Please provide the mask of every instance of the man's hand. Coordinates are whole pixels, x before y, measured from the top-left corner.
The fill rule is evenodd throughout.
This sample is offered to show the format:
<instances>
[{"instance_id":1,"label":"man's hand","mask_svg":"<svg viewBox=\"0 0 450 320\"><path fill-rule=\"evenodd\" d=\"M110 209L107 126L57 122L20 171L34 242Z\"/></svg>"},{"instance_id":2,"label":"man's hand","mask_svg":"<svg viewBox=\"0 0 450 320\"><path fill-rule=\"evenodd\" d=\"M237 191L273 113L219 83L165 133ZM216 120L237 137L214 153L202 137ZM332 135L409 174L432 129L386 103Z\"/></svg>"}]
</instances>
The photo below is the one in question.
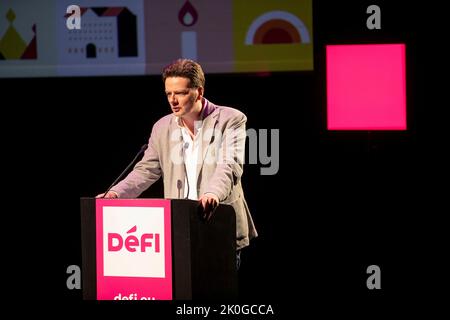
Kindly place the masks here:
<instances>
[{"instance_id":1,"label":"man's hand","mask_svg":"<svg viewBox=\"0 0 450 320\"><path fill-rule=\"evenodd\" d=\"M96 196L96 198L102 198L111 199L118 198L118 194L114 191L107 191L109 192L105 195L106 194L102 193Z\"/></svg>"},{"instance_id":2,"label":"man's hand","mask_svg":"<svg viewBox=\"0 0 450 320\"><path fill-rule=\"evenodd\" d=\"M206 193L200 197L199 202L199 208L203 210L201 212L201 216L204 220L208 221L211 217L214 211L217 207L219 205L219 201L218 197L214 194L210 193Z\"/></svg>"}]
</instances>

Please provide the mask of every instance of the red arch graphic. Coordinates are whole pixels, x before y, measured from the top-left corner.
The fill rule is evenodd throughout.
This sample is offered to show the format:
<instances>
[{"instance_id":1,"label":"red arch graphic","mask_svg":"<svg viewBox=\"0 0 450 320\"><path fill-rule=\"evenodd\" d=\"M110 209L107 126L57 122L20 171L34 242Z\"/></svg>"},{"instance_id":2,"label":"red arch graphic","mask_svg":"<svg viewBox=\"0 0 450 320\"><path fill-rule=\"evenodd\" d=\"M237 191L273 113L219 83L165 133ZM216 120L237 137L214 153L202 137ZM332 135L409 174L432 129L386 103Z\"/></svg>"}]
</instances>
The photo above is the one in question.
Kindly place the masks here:
<instances>
[{"instance_id":1,"label":"red arch graphic","mask_svg":"<svg viewBox=\"0 0 450 320\"><path fill-rule=\"evenodd\" d=\"M301 37L297 29L289 22L285 20L277 19L273 19L268 21L267 21L260 26L255 33L253 41L254 44L271 44L294 43L301 43Z\"/></svg>"}]
</instances>

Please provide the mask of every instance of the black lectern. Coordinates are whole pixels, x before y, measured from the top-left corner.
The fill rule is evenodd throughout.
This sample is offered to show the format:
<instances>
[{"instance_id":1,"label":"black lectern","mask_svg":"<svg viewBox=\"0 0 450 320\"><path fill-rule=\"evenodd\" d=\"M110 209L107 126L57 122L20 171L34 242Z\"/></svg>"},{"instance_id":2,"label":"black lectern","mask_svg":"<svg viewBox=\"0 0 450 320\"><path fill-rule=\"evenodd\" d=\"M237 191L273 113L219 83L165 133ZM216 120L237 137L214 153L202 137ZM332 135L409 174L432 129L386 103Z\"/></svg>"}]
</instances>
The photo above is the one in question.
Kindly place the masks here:
<instances>
[{"instance_id":1,"label":"black lectern","mask_svg":"<svg viewBox=\"0 0 450 320\"><path fill-rule=\"evenodd\" d=\"M176 199L170 200L172 257L172 296L174 300L232 300L237 298L236 238L235 211L230 205L219 205L209 221L203 221L198 214L198 201ZM82 257L82 282L83 298L89 300L97 300L97 271L96 222L96 203L98 199L90 198L81 198L81 223ZM145 199L133 199L133 201L140 201ZM112 199L108 201L116 201Z\"/></svg>"}]
</instances>

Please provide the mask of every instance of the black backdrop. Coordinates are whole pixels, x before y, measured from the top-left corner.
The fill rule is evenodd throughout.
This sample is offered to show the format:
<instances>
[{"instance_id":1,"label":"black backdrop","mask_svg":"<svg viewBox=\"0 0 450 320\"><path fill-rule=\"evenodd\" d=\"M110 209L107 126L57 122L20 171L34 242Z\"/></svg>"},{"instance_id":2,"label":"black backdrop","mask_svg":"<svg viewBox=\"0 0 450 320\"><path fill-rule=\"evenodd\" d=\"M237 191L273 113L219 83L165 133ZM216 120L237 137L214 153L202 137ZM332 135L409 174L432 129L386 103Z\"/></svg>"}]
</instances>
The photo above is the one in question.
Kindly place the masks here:
<instances>
[{"instance_id":1,"label":"black backdrop","mask_svg":"<svg viewBox=\"0 0 450 320\"><path fill-rule=\"evenodd\" d=\"M436 45L440 30L437 26L439 8L412 5L407 2L335 1L314 1L314 71L249 74L207 74L205 97L216 103L235 107L248 114L248 129L280 129L280 168L275 176L261 176L259 164L246 164L243 179L247 199L260 235L244 252L240 276L241 302L270 303L276 305L278 314L285 315L287 311L302 312L314 302L326 307L338 302L342 308L366 307L371 310L397 303L402 298L414 299L434 292L444 274L440 262L439 246L443 243L443 235L438 232L439 200L438 184L443 178L443 160L438 142L440 135L436 111L442 103L436 94L439 82L432 73L443 68ZM7 276L21 293L26 292L34 300L60 300L81 308L81 290L68 290L66 286L66 268L71 264L81 265L79 197L95 195L105 190L147 140L152 124L170 111L163 92L163 84L159 76L107 77L0 79L2 95L7 106L3 119L4 145L9 152L4 157L8 162L4 181L13 194L20 197L13 215L30 228L22 256L9 260ZM331 132L326 130L325 44L340 43L407 43L407 75L408 131ZM377 3L382 9L382 30L366 29L366 7ZM366 286L366 268L373 263L381 268L381 291L369 291ZM162 185L157 183L145 196L162 197ZM21 270L21 282L14 275Z\"/></svg>"}]
</instances>

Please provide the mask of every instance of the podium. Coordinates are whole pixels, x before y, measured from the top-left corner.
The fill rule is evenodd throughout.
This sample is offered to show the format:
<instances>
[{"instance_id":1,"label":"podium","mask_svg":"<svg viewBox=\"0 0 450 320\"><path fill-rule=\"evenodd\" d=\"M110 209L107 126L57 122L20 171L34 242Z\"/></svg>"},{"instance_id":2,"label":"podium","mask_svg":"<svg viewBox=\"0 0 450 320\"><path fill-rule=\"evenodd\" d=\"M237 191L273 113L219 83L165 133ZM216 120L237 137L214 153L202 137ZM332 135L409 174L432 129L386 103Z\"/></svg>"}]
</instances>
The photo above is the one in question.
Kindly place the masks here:
<instances>
[{"instance_id":1,"label":"podium","mask_svg":"<svg viewBox=\"0 0 450 320\"><path fill-rule=\"evenodd\" d=\"M83 299L92 300L232 300L237 298L238 289L236 263L236 221L234 209L228 205L219 205L209 221L205 221L199 216L198 202L193 200L137 199L108 199L80 198L81 216L82 270L82 283ZM145 296L138 293L141 289L145 291ZM125 290L125 286L131 286L131 289ZM118 291L113 286L119 287Z\"/></svg>"}]
</instances>

